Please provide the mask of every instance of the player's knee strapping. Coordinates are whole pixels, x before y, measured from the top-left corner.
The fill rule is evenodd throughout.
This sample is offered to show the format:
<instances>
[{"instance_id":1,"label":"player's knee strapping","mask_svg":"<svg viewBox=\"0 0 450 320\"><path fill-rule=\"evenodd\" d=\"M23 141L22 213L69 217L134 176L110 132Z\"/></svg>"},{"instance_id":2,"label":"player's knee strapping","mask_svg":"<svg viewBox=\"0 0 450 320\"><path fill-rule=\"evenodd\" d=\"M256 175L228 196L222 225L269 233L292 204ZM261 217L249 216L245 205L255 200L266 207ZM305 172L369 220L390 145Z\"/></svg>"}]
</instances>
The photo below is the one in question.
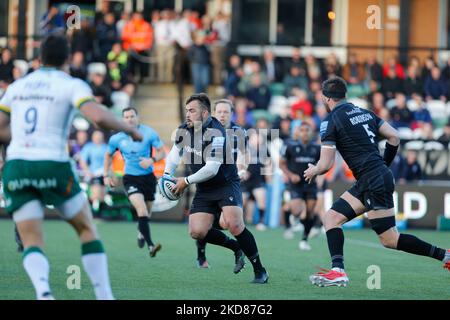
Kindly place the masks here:
<instances>
[{"instance_id":1,"label":"player's knee strapping","mask_svg":"<svg viewBox=\"0 0 450 320\"><path fill-rule=\"evenodd\" d=\"M391 228L396 226L395 217L396 216L391 216L387 217L373 219L369 219L373 230L379 235L383 233Z\"/></svg>"},{"instance_id":2,"label":"player's knee strapping","mask_svg":"<svg viewBox=\"0 0 450 320\"><path fill-rule=\"evenodd\" d=\"M347 219L349 221L353 219L357 216L355 211L354 210L348 202L341 198L338 199L338 200L334 202L331 208L333 210L345 216Z\"/></svg>"}]
</instances>

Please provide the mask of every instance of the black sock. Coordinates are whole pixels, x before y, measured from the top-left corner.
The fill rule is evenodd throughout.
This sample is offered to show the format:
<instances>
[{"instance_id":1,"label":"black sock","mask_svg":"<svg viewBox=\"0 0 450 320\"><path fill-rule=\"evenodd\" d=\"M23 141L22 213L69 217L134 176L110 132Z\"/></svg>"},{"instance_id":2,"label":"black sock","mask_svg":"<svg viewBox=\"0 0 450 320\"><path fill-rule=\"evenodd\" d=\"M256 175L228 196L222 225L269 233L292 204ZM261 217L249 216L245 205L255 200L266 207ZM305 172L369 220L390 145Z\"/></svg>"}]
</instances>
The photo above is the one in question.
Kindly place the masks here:
<instances>
[{"instance_id":1,"label":"black sock","mask_svg":"<svg viewBox=\"0 0 450 320\"><path fill-rule=\"evenodd\" d=\"M306 219L302 219L301 222L304 225L304 229L303 236L302 240L306 241L308 238L310 232L313 226L314 222L314 218L304 218Z\"/></svg>"},{"instance_id":2,"label":"black sock","mask_svg":"<svg viewBox=\"0 0 450 320\"><path fill-rule=\"evenodd\" d=\"M291 227L290 221L289 218L291 214L291 211L289 210L284 212L285 228L288 229Z\"/></svg>"},{"instance_id":3,"label":"black sock","mask_svg":"<svg viewBox=\"0 0 450 320\"><path fill-rule=\"evenodd\" d=\"M255 239L251 232L246 228L239 235L235 236L242 250L252 264L255 272L262 271L263 267L260 260L257 245Z\"/></svg>"},{"instance_id":4,"label":"black sock","mask_svg":"<svg viewBox=\"0 0 450 320\"><path fill-rule=\"evenodd\" d=\"M264 209L259 209L258 207L259 215L259 221L260 223L264 223L264 219L265 211Z\"/></svg>"},{"instance_id":5,"label":"black sock","mask_svg":"<svg viewBox=\"0 0 450 320\"><path fill-rule=\"evenodd\" d=\"M226 234L219 230L214 228L211 228L203 240L205 242L220 246L227 248L235 252L239 250L240 248L238 241L232 239L227 236Z\"/></svg>"},{"instance_id":6,"label":"black sock","mask_svg":"<svg viewBox=\"0 0 450 320\"><path fill-rule=\"evenodd\" d=\"M332 263L332 268L339 268L344 269L343 247L344 245L344 236L342 228L334 228L326 231L328 245L331 257Z\"/></svg>"},{"instance_id":7,"label":"black sock","mask_svg":"<svg viewBox=\"0 0 450 320\"><path fill-rule=\"evenodd\" d=\"M322 227L322 223L320 218L319 215L320 214L314 214L313 221L313 227L319 228Z\"/></svg>"},{"instance_id":8,"label":"black sock","mask_svg":"<svg viewBox=\"0 0 450 320\"><path fill-rule=\"evenodd\" d=\"M446 250L432 245L426 242L425 242L414 236L409 234L400 234L397 245L397 250L404 251L413 254L432 257L440 261L442 261L444 258Z\"/></svg>"},{"instance_id":9,"label":"black sock","mask_svg":"<svg viewBox=\"0 0 450 320\"><path fill-rule=\"evenodd\" d=\"M148 217L144 216L146 217L138 217L138 228L140 232L148 246L153 246L154 244L151 239L150 232L149 221Z\"/></svg>"},{"instance_id":10,"label":"black sock","mask_svg":"<svg viewBox=\"0 0 450 320\"><path fill-rule=\"evenodd\" d=\"M206 248L206 244L207 242L203 239L196 241L197 249L197 260L204 259L206 259L205 248Z\"/></svg>"}]
</instances>

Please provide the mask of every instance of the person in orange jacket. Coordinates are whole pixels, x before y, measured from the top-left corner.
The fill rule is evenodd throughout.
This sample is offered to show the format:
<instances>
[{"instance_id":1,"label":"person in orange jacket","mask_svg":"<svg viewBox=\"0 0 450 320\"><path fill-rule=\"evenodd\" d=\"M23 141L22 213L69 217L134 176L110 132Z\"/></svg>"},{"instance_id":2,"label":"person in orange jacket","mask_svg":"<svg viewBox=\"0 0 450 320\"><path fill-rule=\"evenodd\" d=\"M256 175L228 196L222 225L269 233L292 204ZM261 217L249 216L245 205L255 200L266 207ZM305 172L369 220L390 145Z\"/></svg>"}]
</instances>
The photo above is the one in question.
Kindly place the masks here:
<instances>
[{"instance_id":1,"label":"person in orange jacket","mask_svg":"<svg viewBox=\"0 0 450 320\"><path fill-rule=\"evenodd\" d=\"M144 78L148 76L148 71L149 67L148 62L148 58L153 45L153 29L150 23L146 22L143 17L142 13L136 12L132 14L132 18L125 26L122 32L123 47L129 54L129 71L133 76L136 75L136 65L140 70L140 82L143 82Z\"/></svg>"}]
</instances>

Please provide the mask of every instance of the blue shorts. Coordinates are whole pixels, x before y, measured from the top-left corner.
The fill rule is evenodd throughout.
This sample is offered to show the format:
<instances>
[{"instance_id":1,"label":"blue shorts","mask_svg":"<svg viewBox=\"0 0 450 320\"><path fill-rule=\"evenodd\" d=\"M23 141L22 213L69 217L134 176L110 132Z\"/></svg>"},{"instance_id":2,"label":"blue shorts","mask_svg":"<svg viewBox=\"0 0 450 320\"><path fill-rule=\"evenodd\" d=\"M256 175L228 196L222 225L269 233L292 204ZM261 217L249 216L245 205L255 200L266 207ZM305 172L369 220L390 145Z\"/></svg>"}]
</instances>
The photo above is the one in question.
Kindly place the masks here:
<instances>
[{"instance_id":1,"label":"blue shorts","mask_svg":"<svg viewBox=\"0 0 450 320\"><path fill-rule=\"evenodd\" d=\"M238 206L242 208L242 194L239 181L232 181L226 185L211 190L197 189L192 204L190 208L190 214L194 214L198 212L204 212L219 216L222 211L222 207L227 206Z\"/></svg>"}]
</instances>

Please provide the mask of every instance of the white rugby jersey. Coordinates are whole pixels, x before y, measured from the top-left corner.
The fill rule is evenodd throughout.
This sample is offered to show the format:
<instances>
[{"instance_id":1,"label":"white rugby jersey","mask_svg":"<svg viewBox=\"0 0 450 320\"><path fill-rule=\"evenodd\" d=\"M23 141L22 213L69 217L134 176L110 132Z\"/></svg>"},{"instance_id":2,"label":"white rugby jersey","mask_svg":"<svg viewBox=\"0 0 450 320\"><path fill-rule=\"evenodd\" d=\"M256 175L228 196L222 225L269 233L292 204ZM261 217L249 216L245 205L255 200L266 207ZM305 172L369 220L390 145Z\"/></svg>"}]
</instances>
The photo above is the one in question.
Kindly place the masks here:
<instances>
[{"instance_id":1,"label":"white rugby jersey","mask_svg":"<svg viewBox=\"0 0 450 320\"><path fill-rule=\"evenodd\" d=\"M94 100L91 88L84 81L72 77L64 72L54 68L42 68L18 80L10 85L0 101L0 110L11 114L11 129L12 139L7 151L7 159L68 161L67 141L73 118L77 108L86 102Z\"/></svg>"}]
</instances>

